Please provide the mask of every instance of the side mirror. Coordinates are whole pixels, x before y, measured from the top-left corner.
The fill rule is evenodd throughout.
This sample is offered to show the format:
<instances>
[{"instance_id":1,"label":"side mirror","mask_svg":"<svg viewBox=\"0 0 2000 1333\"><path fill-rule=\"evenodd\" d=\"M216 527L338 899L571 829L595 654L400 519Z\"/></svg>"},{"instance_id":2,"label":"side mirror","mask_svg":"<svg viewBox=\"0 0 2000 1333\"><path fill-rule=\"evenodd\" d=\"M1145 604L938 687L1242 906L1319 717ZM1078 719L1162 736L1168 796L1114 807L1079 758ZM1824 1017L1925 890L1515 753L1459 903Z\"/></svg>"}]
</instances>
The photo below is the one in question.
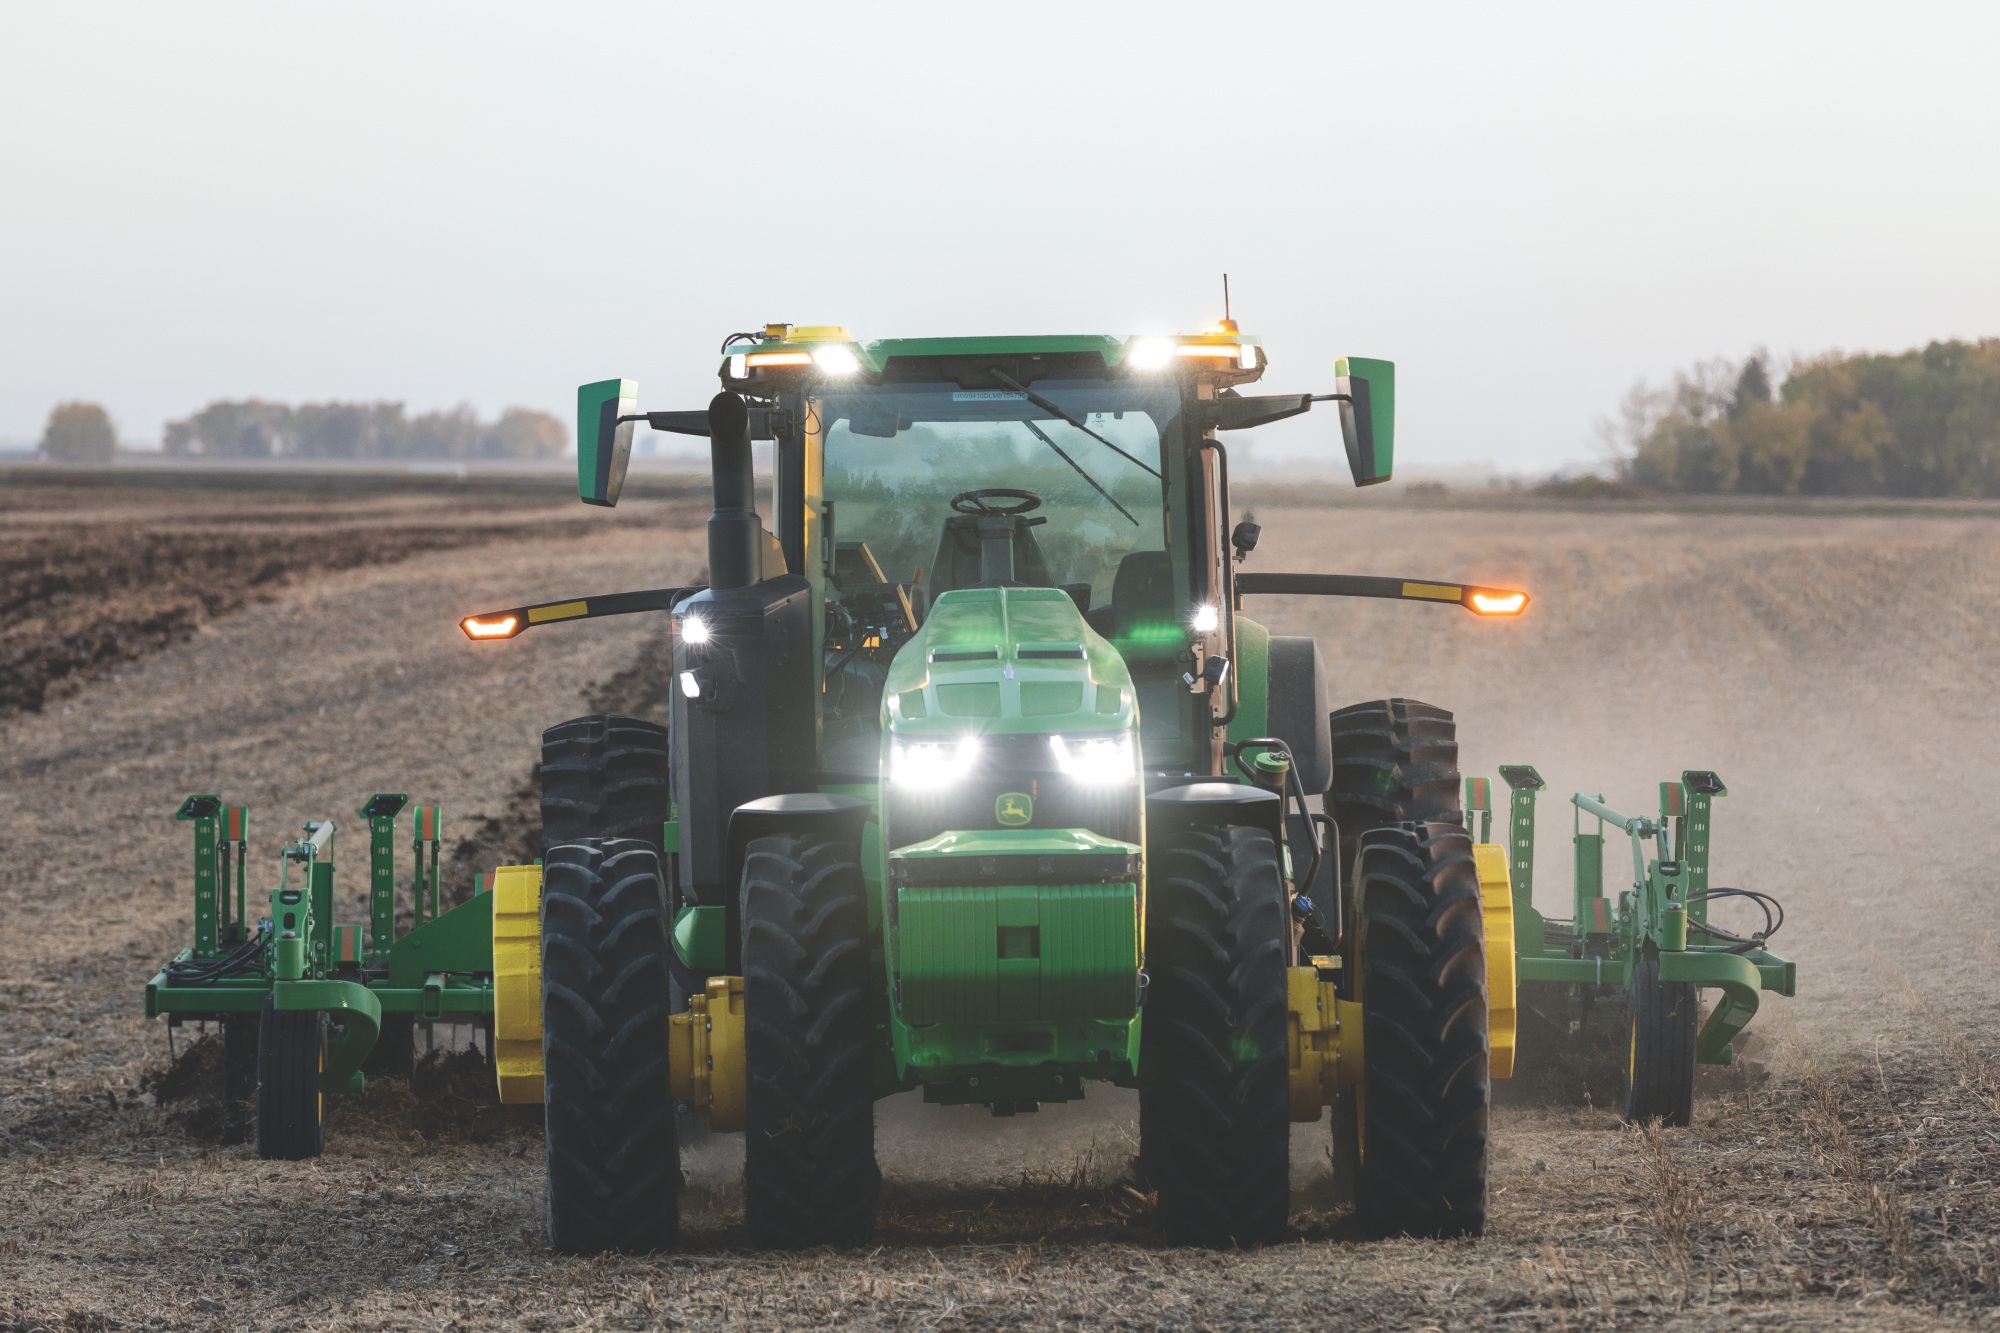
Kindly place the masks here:
<instances>
[{"instance_id":1,"label":"side mirror","mask_svg":"<svg viewBox=\"0 0 2000 1333\"><path fill-rule=\"evenodd\" d=\"M1338 404L1343 437L1353 479L1357 486L1368 486L1390 480L1393 466L1393 437L1395 396L1394 365L1388 361L1363 358L1340 358L1336 365L1337 391L1349 397Z\"/></svg>"},{"instance_id":2,"label":"side mirror","mask_svg":"<svg viewBox=\"0 0 2000 1333\"><path fill-rule=\"evenodd\" d=\"M628 467L635 422L619 418L637 415L637 387L634 381L614 379L578 386L577 460L579 497L584 503L607 507L616 505Z\"/></svg>"}]
</instances>

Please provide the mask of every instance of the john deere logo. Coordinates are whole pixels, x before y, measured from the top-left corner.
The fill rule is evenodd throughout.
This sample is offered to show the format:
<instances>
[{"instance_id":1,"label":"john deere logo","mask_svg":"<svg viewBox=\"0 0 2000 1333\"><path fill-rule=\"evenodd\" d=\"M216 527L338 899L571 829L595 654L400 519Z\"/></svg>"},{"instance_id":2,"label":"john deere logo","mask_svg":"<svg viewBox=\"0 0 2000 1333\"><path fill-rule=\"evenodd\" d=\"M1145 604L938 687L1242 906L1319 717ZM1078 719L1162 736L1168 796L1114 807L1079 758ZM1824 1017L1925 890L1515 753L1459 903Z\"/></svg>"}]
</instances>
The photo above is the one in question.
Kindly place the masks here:
<instances>
[{"instance_id":1,"label":"john deere logo","mask_svg":"<svg viewBox=\"0 0 2000 1333\"><path fill-rule=\"evenodd\" d=\"M1033 800L1028 794L1015 792L1002 793L996 800L995 812L998 823L1005 826L1024 826L1031 822L1033 815Z\"/></svg>"}]
</instances>

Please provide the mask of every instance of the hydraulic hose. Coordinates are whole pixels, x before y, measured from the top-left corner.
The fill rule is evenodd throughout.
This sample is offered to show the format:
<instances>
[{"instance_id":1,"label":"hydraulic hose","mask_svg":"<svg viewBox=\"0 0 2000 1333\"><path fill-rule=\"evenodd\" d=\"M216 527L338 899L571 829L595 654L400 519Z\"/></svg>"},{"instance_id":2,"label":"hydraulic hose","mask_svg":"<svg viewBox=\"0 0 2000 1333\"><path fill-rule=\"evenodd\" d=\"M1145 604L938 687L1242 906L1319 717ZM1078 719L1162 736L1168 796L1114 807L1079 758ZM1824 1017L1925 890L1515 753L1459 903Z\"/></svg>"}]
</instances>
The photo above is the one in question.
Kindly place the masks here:
<instances>
[{"instance_id":1,"label":"hydraulic hose","mask_svg":"<svg viewBox=\"0 0 2000 1333\"><path fill-rule=\"evenodd\" d=\"M1743 898L1751 901L1762 911L1765 919L1765 929L1747 936L1689 917L1687 924L1690 929L1731 944L1730 953L1743 953L1764 946L1784 924L1785 914L1781 903L1774 896L1757 891L1728 887L1716 887L1687 897L1687 905L1727 898Z\"/></svg>"},{"instance_id":2,"label":"hydraulic hose","mask_svg":"<svg viewBox=\"0 0 2000 1333\"><path fill-rule=\"evenodd\" d=\"M1311 852L1307 872L1302 878L1295 876L1294 883L1306 886L1305 893L1309 901L1311 887L1316 884L1325 853L1319 829L1321 823L1332 824L1326 815L1314 815L1308 808L1306 795L1297 765L1287 743L1280 738L1264 737L1247 739L1226 745L1225 752L1239 772L1253 785L1258 785L1242 756L1246 749L1261 749L1283 754L1287 762L1286 787L1295 804L1297 816L1306 824ZM1336 873L1336 910L1338 906L1339 884Z\"/></svg>"},{"instance_id":3,"label":"hydraulic hose","mask_svg":"<svg viewBox=\"0 0 2000 1333\"><path fill-rule=\"evenodd\" d=\"M260 971L268 932L261 928L257 934L245 940L224 956L213 959L189 959L170 962L165 969L168 985L173 986L198 986L231 976Z\"/></svg>"}]
</instances>

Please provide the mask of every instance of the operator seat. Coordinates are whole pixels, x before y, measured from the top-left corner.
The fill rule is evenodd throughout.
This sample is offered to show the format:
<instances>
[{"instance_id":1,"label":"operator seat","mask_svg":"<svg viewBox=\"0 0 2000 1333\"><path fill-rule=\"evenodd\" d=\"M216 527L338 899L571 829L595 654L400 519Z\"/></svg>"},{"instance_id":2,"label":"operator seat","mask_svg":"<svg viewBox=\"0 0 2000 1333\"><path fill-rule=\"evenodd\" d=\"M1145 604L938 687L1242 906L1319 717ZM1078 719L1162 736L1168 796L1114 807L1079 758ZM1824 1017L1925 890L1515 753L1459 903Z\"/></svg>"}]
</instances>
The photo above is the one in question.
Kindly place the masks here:
<instances>
[{"instance_id":1,"label":"operator seat","mask_svg":"<svg viewBox=\"0 0 2000 1333\"><path fill-rule=\"evenodd\" d=\"M1114 577L1112 597L1108 605L1090 610L1087 618L1093 629L1106 638L1116 640L1132 640L1141 626L1155 626L1173 623L1176 615L1170 554L1164 551L1135 551L1122 558Z\"/></svg>"},{"instance_id":2,"label":"operator seat","mask_svg":"<svg viewBox=\"0 0 2000 1333\"><path fill-rule=\"evenodd\" d=\"M1136 695L1141 721L1141 741L1149 757L1181 756L1187 745L1180 729L1188 695L1182 676L1186 636L1181 629L1170 553L1163 551L1136 551L1122 558L1115 574L1110 605L1090 611L1087 618L1093 629L1113 642L1126 662Z\"/></svg>"},{"instance_id":3,"label":"operator seat","mask_svg":"<svg viewBox=\"0 0 2000 1333\"><path fill-rule=\"evenodd\" d=\"M1006 522L1012 525L1012 578L1003 582L1011 586L1054 587L1051 572L1031 529L1047 520L1023 515L993 516L954 514L945 520L935 558L925 582L930 600L952 590L997 585L984 579L981 526Z\"/></svg>"}]
</instances>

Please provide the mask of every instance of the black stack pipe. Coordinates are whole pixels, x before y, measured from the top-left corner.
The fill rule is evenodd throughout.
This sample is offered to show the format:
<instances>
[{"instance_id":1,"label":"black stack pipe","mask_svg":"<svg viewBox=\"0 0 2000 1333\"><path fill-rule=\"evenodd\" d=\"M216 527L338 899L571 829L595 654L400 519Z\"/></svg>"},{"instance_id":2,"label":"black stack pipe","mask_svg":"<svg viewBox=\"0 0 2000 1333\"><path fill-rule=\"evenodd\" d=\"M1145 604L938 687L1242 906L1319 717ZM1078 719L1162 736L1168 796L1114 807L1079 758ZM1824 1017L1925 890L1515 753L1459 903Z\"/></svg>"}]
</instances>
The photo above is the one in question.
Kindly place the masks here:
<instances>
[{"instance_id":1,"label":"black stack pipe","mask_svg":"<svg viewBox=\"0 0 2000 1333\"><path fill-rule=\"evenodd\" d=\"M720 590L747 588L757 581L761 522L755 508L753 458L748 405L740 395L726 391L714 396L708 408L711 442L713 510L707 528L710 588Z\"/></svg>"}]
</instances>

